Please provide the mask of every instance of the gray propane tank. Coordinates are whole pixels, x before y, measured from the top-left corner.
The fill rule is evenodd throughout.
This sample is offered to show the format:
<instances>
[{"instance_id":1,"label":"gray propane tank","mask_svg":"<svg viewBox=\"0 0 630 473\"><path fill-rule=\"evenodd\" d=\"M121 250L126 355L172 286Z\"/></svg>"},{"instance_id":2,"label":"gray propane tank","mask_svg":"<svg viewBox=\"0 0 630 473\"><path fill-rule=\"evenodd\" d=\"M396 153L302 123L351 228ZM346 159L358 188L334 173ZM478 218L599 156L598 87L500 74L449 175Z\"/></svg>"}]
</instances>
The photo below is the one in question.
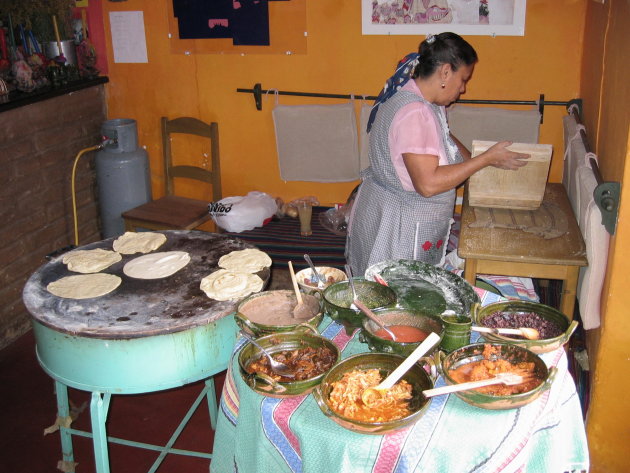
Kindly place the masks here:
<instances>
[{"instance_id":1,"label":"gray propane tank","mask_svg":"<svg viewBox=\"0 0 630 473\"><path fill-rule=\"evenodd\" d=\"M113 119L103 123L101 127L101 133L103 137L103 147L97 154L95 160L100 212L102 223L102 233L104 238L108 238L118 236L124 233L124 221L121 215L124 212L151 200L151 190L148 154L144 149L138 148L137 125L136 121L132 119Z\"/></svg>"}]
</instances>

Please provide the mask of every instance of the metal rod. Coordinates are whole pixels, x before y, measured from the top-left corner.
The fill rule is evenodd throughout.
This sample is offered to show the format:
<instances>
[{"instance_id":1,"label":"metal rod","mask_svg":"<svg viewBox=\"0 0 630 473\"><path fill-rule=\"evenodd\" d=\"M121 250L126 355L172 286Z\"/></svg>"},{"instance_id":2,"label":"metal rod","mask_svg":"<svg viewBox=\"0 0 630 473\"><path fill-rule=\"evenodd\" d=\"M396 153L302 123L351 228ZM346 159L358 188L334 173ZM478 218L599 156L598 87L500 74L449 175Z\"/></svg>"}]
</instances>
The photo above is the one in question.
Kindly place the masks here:
<instances>
[{"instance_id":1,"label":"metal rod","mask_svg":"<svg viewBox=\"0 0 630 473\"><path fill-rule=\"evenodd\" d=\"M261 83L256 83L252 89L238 88L235 90L240 93L250 93L254 95L255 102L257 110L262 110L262 94L274 93L279 95L308 97L331 98L344 99L359 98L367 100L376 100L377 96L354 94L335 94L325 93L305 92L283 91L272 89L262 89ZM563 106L565 107L572 102L566 101L548 101L544 100L544 95L541 94L538 101L532 100L480 100L462 99L457 101L457 103L472 104L499 104L522 105L531 105L538 106L541 113L541 123L544 110L544 106L550 105L555 106Z\"/></svg>"}]
</instances>

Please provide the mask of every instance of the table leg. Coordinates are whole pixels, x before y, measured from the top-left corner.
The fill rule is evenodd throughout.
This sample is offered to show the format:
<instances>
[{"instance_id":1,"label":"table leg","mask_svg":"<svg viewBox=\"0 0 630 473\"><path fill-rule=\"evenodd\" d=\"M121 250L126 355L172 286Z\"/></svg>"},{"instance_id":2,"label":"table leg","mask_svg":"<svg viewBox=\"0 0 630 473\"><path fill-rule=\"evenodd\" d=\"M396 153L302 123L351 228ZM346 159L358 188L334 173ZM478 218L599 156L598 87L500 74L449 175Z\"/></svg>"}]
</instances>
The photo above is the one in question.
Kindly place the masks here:
<instances>
[{"instance_id":1,"label":"table leg","mask_svg":"<svg viewBox=\"0 0 630 473\"><path fill-rule=\"evenodd\" d=\"M216 431L217 412L218 411L214 379L215 378L211 377L205 381L205 383L207 390L207 400L208 404L211 427L213 431Z\"/></svg>"},{"instance_id":2,"label":"table leg","mask_svg":"<svg viewBox=\"0 0 630 473\"><path fill-rule=\"evenodd\" d=\"M55 380L55 389L57 401L57 415L59 420L69 419L70 415L67 386L60 382ZM62 448L63 460L69 464L74 462L72 438L72 434L68 431L69 425L67 427L64 421L59 422L59 428Z\"/></svg>"},{"instance_id":3,"label":"table leg","mask_svg":"<svg viewBox=\"0 0 630 473\"><path fill-rule=\"evenodd\" d=\"M471 258L466 258L465 260L464 275L464 279L468 282L473 286L474 286L476 282L477 268L477 259Z\"/></svg>"},{"instance_id":4,"label":"table leg","mask_svg":"<svg viewBox=\"0 0 630 473\"><path fill-rule=\"evenodd\" d=\"M94 454L97 473L109 473L108 442L106 428L106 423L111 395L108 393L92 392L92 398L90 407Z\"/></svg>"},{"instance_id":5,"label":"table leg","mask_svg":"<svg viewBox=\"0 0 630 473\"><path fill-rule=\"evenodd\" d=\"M563 286L560 303L560 311L566 315L571 320L573 320L574 311L579 273L579 266L567 267L566 276L563 282Z\"/></svg>"}]
</instances>

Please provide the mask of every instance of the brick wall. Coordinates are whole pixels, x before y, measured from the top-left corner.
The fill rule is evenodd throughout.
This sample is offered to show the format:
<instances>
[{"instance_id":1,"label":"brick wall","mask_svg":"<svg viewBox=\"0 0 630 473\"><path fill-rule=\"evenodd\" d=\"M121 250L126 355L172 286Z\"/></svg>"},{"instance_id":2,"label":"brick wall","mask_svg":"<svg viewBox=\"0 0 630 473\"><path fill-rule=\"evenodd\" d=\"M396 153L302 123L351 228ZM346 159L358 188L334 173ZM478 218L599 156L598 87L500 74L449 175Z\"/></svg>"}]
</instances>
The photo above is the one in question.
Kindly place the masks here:
<instances>
[{"instance_id":1,"label":"brick wall","mask_svg":"<svg viewBox=\"0 0 630 473\"><path fill-rule=\"evenodd\" d=\"M74 159L81 150L100 143L100 127L107 117L103 84L89 88L0 113L0 350L30 328L30 317L23 304L21 296L24 285L30 275L45 262L45 255L75 242L71 194L71 176ZM79 244L100 240L94 160L96 152L88 152L80 158L76 173L76 193L79 228Z\"/></svg>"}]
</instances>

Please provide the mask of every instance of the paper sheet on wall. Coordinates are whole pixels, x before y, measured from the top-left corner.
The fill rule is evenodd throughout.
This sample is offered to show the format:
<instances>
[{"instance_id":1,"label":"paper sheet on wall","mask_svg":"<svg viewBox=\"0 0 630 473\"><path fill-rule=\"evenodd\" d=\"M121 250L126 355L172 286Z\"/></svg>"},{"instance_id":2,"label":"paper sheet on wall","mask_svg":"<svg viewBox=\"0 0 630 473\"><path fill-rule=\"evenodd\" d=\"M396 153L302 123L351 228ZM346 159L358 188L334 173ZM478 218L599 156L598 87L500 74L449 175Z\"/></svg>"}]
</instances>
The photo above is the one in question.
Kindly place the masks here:
<instances>
[{"instance_id":1,"label":"paper sheet on wall","mask_svg":"<svg viewBox=\"0 0 630 473\"><path fill-rule=\"evenodd\" d=\"M148 63L147 49L146 44L145 31L142 11L118 11L109 13L114 57L114 63Z\"/></svg>"}]
</instances>

